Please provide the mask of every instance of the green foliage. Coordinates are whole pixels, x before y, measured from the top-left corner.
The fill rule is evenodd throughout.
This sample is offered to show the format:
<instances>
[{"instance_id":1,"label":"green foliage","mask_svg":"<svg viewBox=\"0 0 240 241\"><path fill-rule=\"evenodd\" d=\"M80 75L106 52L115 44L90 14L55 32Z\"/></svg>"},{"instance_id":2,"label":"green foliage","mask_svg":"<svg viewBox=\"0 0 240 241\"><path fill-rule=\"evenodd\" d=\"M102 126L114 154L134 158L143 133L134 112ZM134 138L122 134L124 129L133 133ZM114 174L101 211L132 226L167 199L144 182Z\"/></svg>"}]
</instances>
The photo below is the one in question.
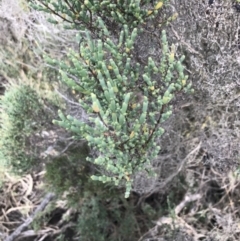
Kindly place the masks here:
<instances>
[{"instance_id":1,"label":"green foliage","mask_svg":"<svg viewBox=\"0 0 240 241\"><path fill-rule=\"evenodd\" d=\"M68 203L71 207L75 207L79 209L78 214L78 219L75 232L79 233L82 241L94 241L107 240L111 241L120 240L137 240L137 236L136 233L139 228L139 225L143 225L145 231L148 227L144 222L138 223L139 222L136 217L136 211L133 204L122 198L122 190L115 187L110 184L106 184L94 181L89 178L94 169L86 159L89 153L89 148L85 142L83 145L75 147L62 156L57 157L50 161L46 166L47 171L46 178L58 196L67 195ZM41 215L36 223L38 225L44 221L44 216ZM147 214L144 219L147 223L149 220Z\"/></svg>"},{"instance_id":2,"label":"green foliage","mask_svg":"<svg viewBox=\"0 0 240 241\"><path fill-rule=\"evenodd\" d=\"M36 4L32 4L32 7L37 10L46 12L51 13L58 17L49 19L49 21L55 24L59 23L59 20L62 20L69 24L72 27L77 29L79 28L85 30L86 28L90 30L97 30L101 31L102 27L96 20L96 17L101 17L105 24L109 26L116 24L127 24L130 26L136 26L140 23L142 23L148 18L154 17L162 7L166 0L153 0L155 1L147 0L143 1L139 0L101 0L103 1L95 0L75 0L71 1L63 0L64 1L58 0L59 1L51 0L38 0Z\"/></svg>"},{"instance_id":3,"label":"green foliage","mask_svg":"<svg viewBox=\"0 0 240 241\"><path fill-rule=\"evenodd\" d=\"M70 148L67 152L50 160L46 165L46 180L49 185L50 183L50 189L60 196L64 194L66 195L69 202L74 206L82 199L87 192L89 196L97 194L102 196L105 198L109 198L113 196L118 196L122 191L111 185L93 181L90 177L92 174L97 172L95 166L91 163L86 160L89 154L90 150L86 142L74 146L74 148ZM108 191L106 194L106 188Z\"/></svg>"},{"instance_id":4,"label":"green foliage","mask_svg":"<svg viewBox=\"0 0 240 241\"><path fill-rule=\"evenodd\" d=\"M35 91L30 87L26 85L12 85L5 93L2 97L0 103L1 112L0 119L1 123L1 127L0 131L1 133L0 150L2 159L13 167L14 171L19 172L24 171L30 167L36 162L37 158L35 154L35 147L30 145L29 140L30 135L35 131L39 129L41 125L46 119L43 112L43 106L39 99L39 97Z\"/></svg>"},{"instance_id":5,"label":"green foliage","mask_svg":"<svg viewBox=\"0 0 240 241\"><path fill-rule=\"evenodd\" d=\"M82 241L94 241L107 240L111 241L120 240L138 240L140 230L144 233L149 227L150 217L153 217L151 212L146 213L142 218L142 211L139 217L138 210L134 207L134 203L129 200L125 200L122 196L122 190L110 184L106 184L89 179L91 172L90 163L85 161L88 152L84 153L82 149L78 151L74 148L69 154L56 158L47 164L47 180L51 185L57 195L62 196L67 194L68 204L69 205L76 208L78 215L78 221L75 230ZM44 215L41 215L35 223L39 225L44 222ZM75 151L79 153L77 156L72 156L75 152Z\"/></svg>"},{"instance_id":6,"label":"green foliage","mask_svg":"<svg viewBox=\"0 0 240 241\"><path fill-rule=\"evenodd\" d=\"M93 197L89 199L88 200L88 201L83 203L82 206L82 213L79 217L78 222L78 228L82 234L82 235L81 239L86 240L97 240L102 241L106 240L107 228L108 230L109 223L107 219L107 213L105 208L101 204L98 199L98 198Z\"/></svg>"},{"instance_id":7,"label":"green foliage","mask_svg":"<svg viewBox=\"0 0 240 241\"><path fill-rule=\"evenodd\" d=\"M85 197L84 201L83 201L78 219L77 230L79 230L81 240L86 241L103 241L107 240L112 241L119 240L123 241L132 240L137 240L137 236L136 232L139 227L136 219L134 211L130 204L123 204L119 198L113 198L108 201L104 201L103 197L93 196L89 197ZM120 208L115 208L118 206Z\"/></svg>"},{"instance_id":8,"label":"green foliage","mask_svg":"<svg viewBox=\"0 0 240 241\"><path fill-rule=\"evenodd\" d=\"M55 120L54 123L59 125L74 133L76 137L85 138L88 142L90 147L98 152L97 158L87 158L87 160L102 167L104 171L101 175L93 175L91 179L103 182L114 182L117 186L126 185L126 198L130 194L132 179L135 173L142 171L152 172L145 166L149 166L151 161L157 156L160 148L155 142L164 132L161 123L167 120L172 112L172 108L171 101L177 92L190 90L191 85L186 83L188 76L183 74L184 68L182 64L184 57L176 60L174 56L174 46L169 49L165 30L162 34L162 58L159 66L150 56L147 64L143 66L133 60L134 42L138 32L136 28L131 32L125 24L124 29L121 31L118 43L114 43L108 37L104 43L102 40L93 40L88 32L86 35L87 41L80 44L79 55L73 51L70 51L69 58L71 65L63 63L59 63L61 77L64 82L74 90L79 92L82 96L80 103L89 115L89 122L86 123L71 116L65 117L63 113L59 111L60 121ZM48 58L48 60L52 65L57 62ZM81 82L75 82L76 78Z\"/></svg>"},{"instance_id":9,"label":"green foliage","mask_svg":"<svg viewBox=\"0 0 240 241\"><path fill-rule=\"evenodd\" d=\"M67 191L69 199L73 199L71 201L77 200L83 195L83 191L88 184L89 186L89 178L91 171L90 163L86 161L86 158L89 154L89 149L86 143L83 144L74 148L70 150L66 153L57 157L53 158L50 162L46 164L46 180L50 183L56 194L61 195Z\"/></svg>"}]
</instances>

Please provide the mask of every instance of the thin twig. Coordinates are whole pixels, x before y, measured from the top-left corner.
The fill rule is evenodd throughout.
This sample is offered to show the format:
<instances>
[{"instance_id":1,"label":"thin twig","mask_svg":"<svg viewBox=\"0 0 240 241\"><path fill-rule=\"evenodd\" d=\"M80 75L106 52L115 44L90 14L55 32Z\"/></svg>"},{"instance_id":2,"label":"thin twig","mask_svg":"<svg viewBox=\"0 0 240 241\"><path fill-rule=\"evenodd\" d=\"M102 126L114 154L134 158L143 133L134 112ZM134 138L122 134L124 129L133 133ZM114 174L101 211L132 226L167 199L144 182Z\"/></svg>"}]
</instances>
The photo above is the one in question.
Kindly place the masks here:
<instances>
[{"instance_id":1,"label":"thin twig","mask_svg":"<svg viewBox=\"0 0 240 241\"><path fill-rule=\"evenodd\" d=\"M198 152L201 146L201 141L197 146L197 147L192 150L179 164L177 170L177 171L172 174L167 178L166 179L162 184L158 186L149 193L145 195L141 198L139 200L137 205L139 205L148 197L167 186L182 170L185 164L189 158L189 157Z\"/></svg>"},{"instance_id":2,"label":"thin twig","mask_svg":"<svg viewBox=\"0 0 240 241\"><path fill-rule=\"evenodd\" d=\"M82 106L80 104L70 100L56 89L55 90L57 93L58 94L64 99L68 102L74 105L78 106L82 108Z\"/></svg>"},{"instance_id":3,"label":"thin twig","mask_svg":"<svg viewBox=\"0 0 240 241\"><path fill-rule=\"evenodd\" d=\"M181 203L176 206L174 210L176 215L178 215L187 204L187 203L195 201L201 198L201 195L199 194L196 194L192 195L186 195L184 199Z\"/></svg>"}]
</instances>

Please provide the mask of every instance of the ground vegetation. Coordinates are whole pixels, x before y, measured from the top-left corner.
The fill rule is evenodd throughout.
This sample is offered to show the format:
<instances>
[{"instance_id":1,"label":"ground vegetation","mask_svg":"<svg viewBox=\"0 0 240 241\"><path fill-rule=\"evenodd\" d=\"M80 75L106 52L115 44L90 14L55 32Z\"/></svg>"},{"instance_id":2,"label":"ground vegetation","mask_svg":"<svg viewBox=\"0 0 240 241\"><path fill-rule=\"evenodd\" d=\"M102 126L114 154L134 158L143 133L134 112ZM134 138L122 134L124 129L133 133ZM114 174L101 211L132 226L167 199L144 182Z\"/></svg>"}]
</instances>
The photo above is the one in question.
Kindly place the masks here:
<instances>
[{"instance_id":1,"label":"ground vegetation","mask_svg":"<svg viewBox=\"0 0 240 241\"><path fill-rule=\"evenodd\" d=\"M0 37L1 65L1 136L1 163L4 163L1 193L0 231L2 240L114 240L145 240L178 241L182 240L229 241L239 240L239 90L239 32L239 1L203 1L172 0L166 1L114 1L110 4L106 1L71 1L30 1L2 0L0 4L0 28L5 34ZM146 150L150 155L149 162L135 162L128 166L130 155L136 156L146 138L152 135L154 129L157 137ZM155 111L154 103L160 99L166 111L160 112L160 124L151 129L150 113ZM126 137L131 150L121 159L121 152L116 147ZM169 90L170 84L177 84L174 89ZM21 169L21 176L12 175ZM28 157L18 160L23 154ZM140 124L135 130L133 124ZM144 153L139 154L144 160ZM154 175L149 175L150 168ZM136 97L130 99L134 92ZM31 158L33 153L37 160ZM161 118L165 114L167 118Z\"/></svg>"}]
</instances>

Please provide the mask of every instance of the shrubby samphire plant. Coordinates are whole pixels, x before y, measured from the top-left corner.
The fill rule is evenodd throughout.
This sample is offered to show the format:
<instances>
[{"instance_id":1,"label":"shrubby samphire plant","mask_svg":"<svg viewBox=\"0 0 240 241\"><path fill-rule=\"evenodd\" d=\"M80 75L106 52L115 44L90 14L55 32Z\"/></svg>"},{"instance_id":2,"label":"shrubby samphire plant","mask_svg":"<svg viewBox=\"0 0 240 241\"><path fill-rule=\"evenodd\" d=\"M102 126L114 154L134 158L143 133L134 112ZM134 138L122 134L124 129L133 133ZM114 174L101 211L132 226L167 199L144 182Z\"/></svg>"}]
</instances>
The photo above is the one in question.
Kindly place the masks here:
<instances>
[{"instance_id":1,"label":"shrubby samphire plant","mask_svg":"<svg viewBox=\"0 0 240 241\"><path fill-rule=\"evenodd\" d=\"M54 0L37 0L37 2L31 5L34 9L47 12L53 14L59 18L59 20L53 19L54 18L48 19L53 23L57 23L62 20L69 24L69 27L80 28L92 30L101 30L101 26L98 25L96 21L96 17L100 17L104 20L105 24L110 26L113 22L119 24L127 24L132 26L136 26L140 23L143 23L147 18L151 18L155 16L162 7L167 0L143 0L101 0L103 1L95 0L71 0L73 1L61 0L56 1Z\"/></svg>"},{"instance_id":2,"label":"shrubby samphire plant","mask_svg":"<svg viewBox=\"0 0 240 241\"><path fill-rule=\"evenodd\" d=\"M133 60L134 44L138 31L135 27L131 33L125 24L117 43L108 38L104 41L92 39L90 34L86 32L86 40L80 43L79 53L70 50L69 59L71 64L59 63L61 78L68 86L81 94L80 103L82 107L88 114L88 121L79 120L71 116L66 116L59 110L59 116L62 120L54 120L54 123L59 125L74 133L76 138L83 138L87 140L91 148L96 151L98 157L88 157L87 160L103 168L102 175L95 175L90 178L103 182L114 182L117 186L126 185L125 197L129 196L134 175L140 171L152 172L146 169L152 160L157 157L160 148L155 142L164 132L161 123L167 120L172 113L171 101L178 92L191 90L191 84L187 84L187 80L182 63L184 55L178 61L175 57L174 45L169 48L165 31L162 32L162 58L159 66L150 56L146 65L142 66ZM49 63L56 64L55 60L45 58ZM103 27L103 31L107 34L107 28Z\"/></svg>"}]
</instances>

